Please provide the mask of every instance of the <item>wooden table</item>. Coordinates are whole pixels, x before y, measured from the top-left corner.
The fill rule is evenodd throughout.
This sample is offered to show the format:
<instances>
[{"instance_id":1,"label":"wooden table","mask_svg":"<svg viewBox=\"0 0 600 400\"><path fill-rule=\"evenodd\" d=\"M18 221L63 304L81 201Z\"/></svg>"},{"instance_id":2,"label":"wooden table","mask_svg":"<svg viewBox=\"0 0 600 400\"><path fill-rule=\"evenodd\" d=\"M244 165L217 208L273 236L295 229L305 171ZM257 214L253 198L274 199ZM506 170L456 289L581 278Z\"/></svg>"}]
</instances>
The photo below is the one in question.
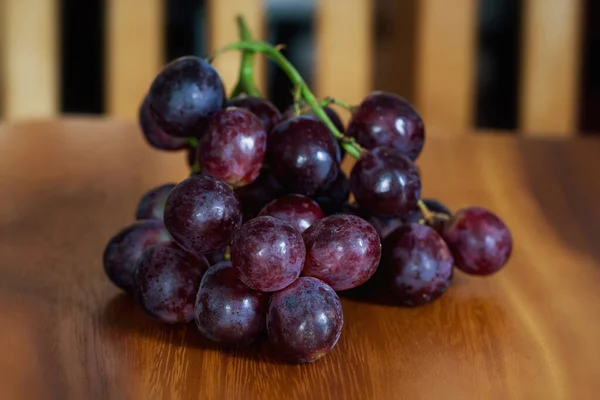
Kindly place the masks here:
<instances>
[{"instance_id":1,"label":"wooden table","mask_svg":"<svg viewBox=\"0 0 600 400\"><path fill-rule=\"evenodd\" d=\"M600 396L600 141L589 139L562 141L519 139L502 135L429 140L420 162L426 195L438 197L454 208L476 203L491 208L502 216L514 233L514 255L505 270L486 280L457 273L453 286L441 300L414 310L366 300L344 297L345 326L338 346L324 359L310 365L281 365L265 341L245 349L224 351L202 339L193 327L168 328L146 317L130 299L109 283L102 270L101 255L106 242L118 229L132 221L134 208L141 193L160 183L180 180L187 176L183 153L165 154L146 147L134 124L78 119L28 123L0 128L0 347L0 399L50 398L55 399L153 399L157 398L240 399L264 398L271 399L328 398L351 399L591 399Z\"/></svg>"}]
</instances>

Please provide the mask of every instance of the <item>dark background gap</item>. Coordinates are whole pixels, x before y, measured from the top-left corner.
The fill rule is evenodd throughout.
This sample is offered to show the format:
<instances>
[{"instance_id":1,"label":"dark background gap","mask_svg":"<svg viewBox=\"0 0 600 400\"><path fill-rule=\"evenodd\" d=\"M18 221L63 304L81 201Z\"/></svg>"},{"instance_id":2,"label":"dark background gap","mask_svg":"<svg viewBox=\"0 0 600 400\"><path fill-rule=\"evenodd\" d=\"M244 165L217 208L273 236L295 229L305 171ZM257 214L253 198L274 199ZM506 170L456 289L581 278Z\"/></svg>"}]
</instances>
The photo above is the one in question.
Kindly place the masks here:
<instances>
[{"instance_id":1,"label":"dark background gap","mask_svg":"<svg viewBox=\"0 0 600 400\"><path fill-rule=\"evenodd\" d=\"M600 134L600 2L597 0L587 0L585 3L585 11L583 14L583 30L582 35L583 39L582 54L582 73L580 83L581 92L580 99L580 115L579 124L580 130L587 134L592 133Z\"/></svg>"}]
</instances>

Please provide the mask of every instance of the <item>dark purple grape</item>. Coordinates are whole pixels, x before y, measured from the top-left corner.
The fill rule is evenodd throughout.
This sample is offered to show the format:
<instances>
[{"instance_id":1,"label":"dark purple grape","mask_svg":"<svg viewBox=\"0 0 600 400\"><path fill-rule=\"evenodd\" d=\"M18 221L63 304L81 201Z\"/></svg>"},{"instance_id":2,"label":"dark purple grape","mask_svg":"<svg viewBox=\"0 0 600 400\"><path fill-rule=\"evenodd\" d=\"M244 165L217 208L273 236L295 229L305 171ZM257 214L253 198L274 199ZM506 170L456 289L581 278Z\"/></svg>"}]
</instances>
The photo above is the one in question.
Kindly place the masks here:
<instances>
[{"instance_id":1,"label":"dark purple grape","mask_svg":"<svg viewBox=\"0 0 600 400\"><path fill-rule=\"evenodd\" d=\"M250 184L235 189L236 194L241 203L244 216L244 221L254 218L263 207L270 202L285 193L284 189L274 177L268 169L263 168L258 178Z\"/></svg>"},{"instance_id":2,"label":"dark purple grape","mask_svg":"<svg viewBox=\"0 0 600 400\"><path fill-rule=\"evenodd\" d=\"M134 291L137 300L143 310L151 316L169 324L182 323L188 323L194 319L194 305L202 277L209 267L206 257L194 255L183 250L173 242L167 242L154 245L145 250L140 259L135 272Z\"/></svg>"},{"instance_id":3,"label":"dark purple grape","mask_svg":"<svg viewBox=\"0 0 600 400\"><path fill-rule=\"evenodd\" d=\"M364 153L352 169L350 179L350 188L355 197L358 204L372 215L391 216L402 216L415 208L421 193L421 181L413 163L398 150L388 147L376 147L368 152Z\"/></svg>"},{"instance_id":4,"label":"dark purple grape","mask_svg":"<svg viewBox=\"0 0 600 400\"><path fill-rule=\"evenodd\" d=\"M240 205L232 189L224 183L212 177L205 175L195 175L179 183L171 192L165 204L164 219L165 226L175 241L185 249L196 254L202 254L218 250L226 246L235 232L241 224L242 215Z\"/></svg>"},{"instance_id":5,"label":"dark purple grape","mask_svg":"<svg viewBox=\"0 0 600 400\"><path fill-rule=\"evenodd\" d=\"M511 254L512 248L512 238L506 225L496 215L481 207L469 207L457 211L452 218L444 227L442 235L451 250L454 257L456 267L467 273L475 275L489 275L494 273L504 266Z\"/></svg>"},{"instance_id":6,"label":"dark purple grape","mask_svg":"<svg viewBox=\"0 0 600 400\"><path fill-rule=\"evenodd\" d=\"M225 95L219 74L209 63L201 58L192 56L187 56L175 60L165 66L154 80L149 91L149 103L151 112L154 119L165 132L173 136L182 137L201 136L204 131L207 118L221 109L225 100Z\"/></svg>"},{"instance_id":7,"label":"dark purple grape","mask_svg":"<svg viewBox=\"0 0 600 400\"><path fill-rule=\"evenodd\" d=\"M301 274L321 279L337 291L354 288L366 282L376 271L381 257L381 242L376 230L367 222L361 218L350 215L334 215L317 221L302 234L306 248L306 260Z\"/></svg>"},{"instance_id":8,"label":"dark purple grape","mask_svg":"<svg viewBox=\"0 0 600 400\"><path fill-rule=\"evenodd\" d=\"M196 162L197 158L197 148L195 147L188 147L187 152L186 159L189 166L189 167L193 167Z\"/></svg>"},{"instance_id":9,"label":"dark purple grape","mask_svg":"<svg viewBox=\"0 0 600 400\"><path fill-rule=\"evenodd\" d=\"M204 255L209 263L210 265L214 265L220 262L225 260L225 257L226 247L212 252L206 253Z\"/></svg>"},{"instance_id":10,"label":"dark purple grape","mask_svg":"<svg viewBox=\"0 0 600 400\"><path fill-rule=\"evenodd\" d=\"M384 239L391 233L398 228L403 225L403 219L396 217L385 217L374 215L367 217L367 220L375 229L379 235L382 240Z\"/></svg>"},{"instance_id":11,"label":"dark purple grape","mask_svg":"<svg viewBox=\"0 0 600 400\"><path fill-rule=\"evenodd\" d=\"M144 251L149 247L155 244L171 240L162 222L158 220L144 220L136 222L122 230L109 240L103 254L103 263L106 274L115 285L128 292L132 290L135 269L138 261Z\"/></svg>"},{"instance_id":12,"label":"dark purple grape","mask_svg":"<svg viewBox=\"0 0 600 400\"><path fill-rule=\"evenodd\" d=\"M318 203L311 199L305 196L294 194L289 194L274 200L263 208L258 216L271 216L282 219L290 223L298 232L302 233L316 221L324 217L324 213Z\"/></svg>"},{"instance_id":13,"label":"dark purple grape","mask_svg":"<svg viewBox=\"0 0 600 400\"><path fill-rule=\"evenodd\" d=\"M264 99L245 96L240 96L230 99L227 103L228 106L238 107L249 111L256 115L261 121L267 133L268 133L282 120L282 116L278 109L269 101Z\"/></svg>"},{"instance_id":14,"label":"dark purple grape","mask_svg":"<svg viewBox=\"0 0 600 400\"><path fill-rule=\"evenodd\" d=\"M136 219L156 219L163 220L164 209L166 200L171 191L177 184L169 183L157 187L149 191L143 195L138 204L136 211Z\"/></svg>"},{"instance_id":15,"label":"dark purple grape","mask_svg":"<svg viewBox=\"0 0 600 400\"><path fill-rule=\"evenodd\" d=\"M261 170L266 151L267 141L267 135L264 127L257 116L246 110L234 107L230 107L220 111L209 119L207 132L198 141L198 159L202 172L215 177L234 187L239 187L250 183L257 178Z\"/></svg>"},{"instance_id":16,"label":"dark purple grape","mask_svg":"<svg viewBox=\"0 0 600 400\"><path fill-rule=\"evenodd\" d=\"M232 346L241 346L251 344L266 328L266 316L269 300L269 294L250 289L240 281L237 269L233 268L229 261L223 261L211 267L202 280L197 296L195 308L195 319L197 327L204 337L223 345Z\"/></svg>"},{"instance_id":17,"label":"dark purple grape","mask_svg":"<svg viewBox=\"0 0 600 400\"><path fill-rule=\"evenodd\" d=\"M407 224L396 230L383 241L383 252L381 265L382 275L395 299L402 305L409 306L423 305L440 297L449 286L452 278L453 258L448 246L437 232L428 226L417 224Z\"/></svg>"},{"instance_id":18,"label":"dark purple grape","mask_svg":"<svg viewBox=\"0 0 600 400\"><path fill-rule=\"evenodd\" d=\"M153 147L162 150L171 151L185 149L188 145L188 139L171 136L165 132L158 125L154 120L150 112L148 104L148 97L146 96L140 107L138 115L139 123L144 137L148 143Z\"/></svg>"},{"instance_id":19,"label":"dark purple grape","mask_svg":"<svg viewBox=\"0 0 600 400\"><path fill-rule=\"evenodd\" d=\"M311 116L301 116L286 120L275 127L269 136L268 149L268 162L276 179L291 192L311 196L328 185L335 180L339 171L340 155L340 148L331 133L321 121Z\"/></svg>"},{"instance_id":20,"label":"dark purple grape","mask_svg":"<svg viewBox=\"0 0 600 400\"><path fill-rule=\"evenodd\" d=\"M333 215L353 215L361 218L367 220L369 217L367 212L355 203L348 203L343 205L342 205L341 209L335 214Z\"/></svg>"},{"instance_id":21,"label":"dark purple grape","mask_svg":"<svg viewBox=\"0 0 600 400\"><path fill-rule=\"evenodd\" d=\"M360 145L368 149L383 146L393 147L407 155L413 160L417 158L423 147L425 134L424 124L419 114L408 101L393 94L382 92L373 92L363 100L354 112L348 127L348 136L354 137Z\"/></svg>"},{"instance_id":22,"label":"dark purple grape","mask_svg":"<svg viewBox=\"0 0 600 400\"><path fill-rule=\"evenodd\" d=\"M240 280L252 289L268 292L280 290L296 280L300 274L305 258L305 247L300 233L288 222L271 216L261 216L246 222L235 235L230 249L232 265L240 271Z\"/></svg>"},{"instance_id":23,"label":"dark purple grape","mask_svg":"<svg viewBox=\"0 0 600 400\"><path fill-rule=\"evenodd\" d=\"M337 178L324 189L315 194L314 198L328 215L337 211L345 204L349 197L350 191L350 187L349 180L341 170L338 174Z\"/></svg>"},{"instance_id":24,"label":"dark purple grape","mask_svg":"<svg viewBox=\"0 0 600 400\"><path fill-rule=\"evenodd\" d=\"M286 288L272 295L267 316L267 329L269 340L276 351L289 361L297 363L314 362L332 350L340 337L343 325L343 316L342 307L338 296L333 289L320 280L310 277L301 277Z\"/></svg>"},{"instance_id":25,"label":"dark purple grape","mask_svg":"<svg viewBox=\"0 0 600 400\"><path fill-rule=\"evenodd\" d=\"M417 207L407 214L402 217L402 221L407 224L412 223L420 223L422 222L433 228L439 233L441 234L445 223L451 216L450 210L440 202L434 199L423 199L423 201L429 210L435 214L432 221L426 221L419 207Z\"/></svg>"}]
</instances>

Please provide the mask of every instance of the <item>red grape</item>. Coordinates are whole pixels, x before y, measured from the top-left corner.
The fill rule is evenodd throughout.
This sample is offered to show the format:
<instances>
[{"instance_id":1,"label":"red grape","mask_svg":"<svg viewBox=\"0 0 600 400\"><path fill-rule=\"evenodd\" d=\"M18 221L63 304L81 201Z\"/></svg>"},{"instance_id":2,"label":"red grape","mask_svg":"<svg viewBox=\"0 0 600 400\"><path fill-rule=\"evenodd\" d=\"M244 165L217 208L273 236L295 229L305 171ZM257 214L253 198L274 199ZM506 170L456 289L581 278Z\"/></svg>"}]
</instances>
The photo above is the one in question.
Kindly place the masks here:
<instances>
[{"instance_id":1,"label":"red grape","mask_svg":"<svg viewBox=\"0 0 600 400\"><path fill-rule=\"evenodd\" d=\"M446 290L450 284L452 276L453 258L448 247L440 235L430 227L418 224L407 224L396 230L383 241L383 253L381 265L382 275L385 276L391 292L399 303L406 306L416 306L424 304L439 298Z\"/></svg>"},{"instance_id":2,"label":"red grape","mask_svg":"<svg viewBox=\"0 0 600 400\"><path fill-rule=\"evenodd\" d=\"M333 289L320 280L310 277L301 277L286 288L272 295L267 316L267 331L270 342L279 353L291 362L314 362L332 350L340 337L343 325L343 316L342 307L338 296Z\"/></svg>"},{"instance_id":3,"label":"red grape","mask_svg":"<svg viewBox=\"0 0 600 400\"><path fill-rule=\"evenodd\" d=\"M306 247L306 259L302 273L304 275L319 278L337 291L356 287L367 281L376 272L381 256L381 246L380 239L375 229L366 221L358 217L350 215L335 215L317 221L302 234Z\"/></svg>"},{"instance_id":4,"label":"red grape","mask_svg":"<svg viewBox=\"0 0 600 400\"><path fill-rule=\"evenodd\" d=\"M505 224L496 215L481 207L469 207L457 211L449 222L444 225L442 235L454 255L456 267L467 273L477 275L490 275L502 268L510 256L512 249L512 239L509 231Z\"/></svg>"},{"instance_id":5,"label":"red grape","mask_svg":"<svg viewBox=\"0 0 600 400\"><path fill-rule=\"evenodd\" d=\"M256 180L249 184L235 189L236 196L237 196L241 203L245 221L255 217L264 206L276 198L284 194L285 192L284 188L278 182L267 168L263 168L260 174Z\"/></svg>"},{"instance_id":6,"label":"red grape","mask_svg":"<svg viewBox=\"0 0 600 400\"><path fill-rule=\"evenodd\" d=\"M207 117L219 111L224 104L225 96L222 82L218 73L208 62L198 57L188 56L177 59L166 65L153 82L149 91L149 105L153 118L166 133L179 137L201 136L204 130Z\"/></svg>"},{"instance_id":7,"label":"red grape","mask_svg":"<svg viewBox=\"0 0 600 400\"><path fill-rule=\"evenodd\" d=\"M270 295L249 288L240 281L237 269L233 268L229 261L222 261L211 267L206 273L203 278L197 295L195 309L195 319L198 330L207 338L222 345L235 346L243 346L251 343L264 331L266 324L266 316Z\"/></svg>"},{"instance_id":8,"label":"red grape","mask_svg":"<svg viewBox=\"0 0 600 400\"><path fill-rule=\"evenodd\" d=\"M342 206L349 198L350 190L349 180L341 170L336 179L325 188L319 191L315 194L314 198L327 214L331 214L339 210Z\"/></svg>"},{"instance_id":9,"label":"red grape","mask_svg":"<svg viewBox=\"0 0 600 400\"><path fill-rule=\"evenodd\" d=\"M368 152L364 153L352 169L350 179L350 188L355 197L358 204L372 215L393 216L402 216L415 208L421 193L421 182L417 171L411 161L398 150L387 147L376 147Z\"/></svg>"},{"instance_id":10,"label":"red grape","mask_svg":"<svg viewBox=\"0 0 600 400\"><path fill-rule=\"evenodd\" d=\"M408 156L413 160L417 158L423 147L425 133L423 121L411 104L404 99L392 94L384 92L373 92L363 100L354 112L348 127L348 136L356 138L357 142L365 148L370 149L381 146L387 146L395 148Z\"/></svg>"},{"instance_id":11,"label":"red grape","mask_svg":"<svg viewBox=\"0 0 600 400\"><path fill-rule=\"evenodd\" d=\"M198 160L203 173L213 176L235 187L243 186L255 180L260 172L266 152L267 138L265 129L258 117L249 111L234 107L229 107L218 112L209 119L206 133L199 139L198 148Z\"/></svg>"},{"instance_id":12,"label":"red grape","mask_svg":"<svg viewBox=\"0 0 600 400\"><path fill-rule=\"evenodd\" d=\"M300 233L289 223L281 219L269 216L261 216L246 222L234 236L230 249L232 265L240 271L240 280L252 289L268 292L279 290L287 286L299 277L305 258L305 247Z\"/></svg>"},{"instance_id":13,"label":"red grape","mask_svg":"<svg viewBox=\"0 0 600 400\"><path fill-rule=\"evenodd\" d=\"M194 305L200 282L209 265L205 257L194 255L183 250L173 242L167 242L154 245L145 250L140 259L135 272L134 291L136 298L142 309L151 316L169 324L191 322L194 316Z\"/></svg>"},{"instance_id":14,"label":"red grape","mask_svg":"<svg viewBox=\"0 0 600 400\"><path fill-rule=\"evenodd\" d=\"M169 183L157 187L149 191L143 195L138 204L136 211L136 219L156 219L163 220L164 209L166 200L171 191L177 184Z\"/></svg>"},{"instance_id":15,"label":"red grape","mask_svg":"<svg viewBox=\"0 0 600 400\"><path fill-rule=\"evenodd\" d=\"M318 203L305 196L293 194L277 198L263 208L259 214L259 216L269 215L278 218L282 219L288 222L297 230L301 233L303 232L316 221L324 217L323 211Z\"/></svg>"},{"instance_id":16,"label":"red grape","mask_svg":"<svg viewBox=\"0 0 600 400\"><path fill-rule=\"evenodd\" d=\"M282 120L282 116L278 109L269 101L264 99L245 96L240 96L231 99L227 102L227 106L237 107L248 110L257 116L261 121L267 133L268 133Z\"/></svg>"},{"instance_id":17,"label":"red grape","mask_svg":"<svg viewBox=\"0 0 600 400\"><path fill-rule=\"evenodd\" d=\"M367 217L367 220L375 229L379 235L382 240L384 239L391 233L398 228L404 224L403 219L398 217L385 217L374 215Z\"/></svg>"},{"instance_id":18,"label":"red grape","mask_svg":"<svg viewBox=\"0 0 600 400\"><path fill-rule=\"evenodd\" d=\"M275 127L269 136L268 149L268 162L276 179L290 191L309 196L313 195L335 180L339 171L340 155L340 148L329 130L320 120L310 116L301 116L286 120Z\"/></svg>"},{"instance_id":19,"label":"red grape","mask_svg":"<svg viewBox=\"0 0 600 400\"><path fill-rule=\"evenodd\" d=\"M145 249L155 244L162 242L171 240L162 222L158 220L145 220L138 221L118 232L115 236L111 238L104 251L103 258L103 263L106 274L115 285L128 292L132 290L135 269L138 261Z\"/></svg>"},{"instance_id":20,"label":"red grape","mask_svg":"<svg viewBox=\"0 0 600 400\"><path fill-rule=\"evenodd\" d=\"M240 227L242 218L240 205L233 191L230 187L214 178L207 175L195 175L179 183L171 192L166 201L164 213L164 222L167 229L175 241L185 249L196 254L202 254L217 250L226 246L229 242L233 234Z\"/></svg>"},{"instance_id":21,"label":"red grape","mask_svg":"<svg viewBox=\"0 0 600 400\"><path fill-rule=\"evenodd\" d=\"M144 137L151 146L161 150L180 150L186 148L188 145L188 139L175 137L168 134L162 130L154 120L151 114L148 103L148 97L146 96L140 107L138 115L139 123Z\"/></svg>"}]
</instances>

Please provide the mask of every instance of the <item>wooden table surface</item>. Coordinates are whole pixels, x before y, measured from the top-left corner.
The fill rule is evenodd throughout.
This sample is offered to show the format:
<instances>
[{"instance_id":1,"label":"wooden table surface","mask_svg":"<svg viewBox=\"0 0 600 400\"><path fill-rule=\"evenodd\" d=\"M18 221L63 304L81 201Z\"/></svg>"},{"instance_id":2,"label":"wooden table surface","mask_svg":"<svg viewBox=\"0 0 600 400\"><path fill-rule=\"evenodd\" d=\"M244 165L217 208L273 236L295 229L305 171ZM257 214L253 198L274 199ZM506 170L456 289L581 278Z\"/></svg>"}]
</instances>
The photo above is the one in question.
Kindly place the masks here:
<instances>
[{"instance_id":1,"label":"wooden table surface","mask_svg":"<svg viewBox=\"0 0 600 400\"><path fill-rule=\"evenodd\" d=\"M427 306L411 309L391 306L371 298L343 297L345 324L339 344L327 357L313 364L296 366L279 363L265 341L244 349L224 351L202 339L193 326L169 328L147 318L130 299L109 283L102 270L101 255L106 242L116 231L132 221L135 204L142 193L160 183L180 180L187 176L183 153L163 154L147 147L133 124L84 119L0 126L0 347L0 399L50 398L55 399L188 399L326 399L598 399L600 389L600 141L585 138L566 141L522 139L499 135L428 140L420 163L426 196L438 197L454 208L478 203L497 212L513 231L514 247L509 266L492 278L477 278L458 273L446 296Z\"/></svg>"}]
</instances>

